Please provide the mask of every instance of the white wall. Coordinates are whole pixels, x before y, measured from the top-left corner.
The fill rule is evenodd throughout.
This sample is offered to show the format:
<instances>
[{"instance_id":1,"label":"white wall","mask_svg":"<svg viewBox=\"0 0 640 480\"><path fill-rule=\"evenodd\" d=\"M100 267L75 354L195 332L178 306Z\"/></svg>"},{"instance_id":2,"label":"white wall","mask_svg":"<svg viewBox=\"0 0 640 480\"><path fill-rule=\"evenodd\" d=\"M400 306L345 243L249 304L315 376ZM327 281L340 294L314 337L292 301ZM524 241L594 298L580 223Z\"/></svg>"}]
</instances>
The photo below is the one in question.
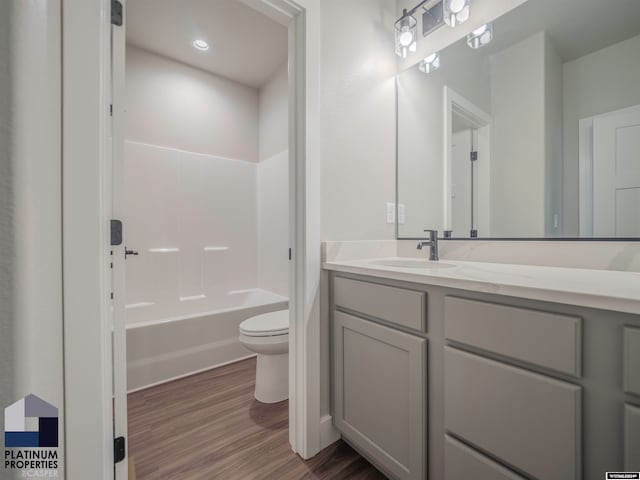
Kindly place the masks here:
<instances>
[{"instance_id":1,"label":"white wall","mask_svg":"<svg viewBox=\"0 0 640 480\"><path fill-rule=\"evenodd\" d=\"M395 225L386 223L386 202L395 202L395 85L396 63L393 45L393 27L396 6L394 0L322 0L321 5L322 39L321 62L321 128L322 236L323 240L393 238L395 233Z\"/></svg>"},{"instance_id":2,"label":"white wall","mask_svg":"<svg viewBox=\"0 0 640 480\"><path fill-rule=\"evenodd\" d=\"M61 2L56 0L45 2L3 1L0 7L0 312L0 409L33 392L59 409L59 458L64 459L63 334L62 301L61 164ZM64 466L61 461L59 476L64 477Z\"/></svg>"},{"instance_id":3,"label":"white wall","mask_svg":"<svg viewBox=\"0 0 640 480\"><path fill-rule=\"evenodd\" d=\"M261 288L289 297L289 266L288 262L289 236L289 166L288 143L288 76L287 63L276 71L271 79L260 91L260 109L259 120L260 140L259 144L260 162L257 167L258 239L258 284Z\"/></svg>"},{"instance_id":4,"label":"white wall","mask_svg":"<svg viewBox=\"0 0 640 480\"><path fill-rule=\"evenodd\" d=\"M258 162L258 116L259 102L257 90L166 58L153 54L127 44L127 138L134 141L171 147L193 152L249 161Z\"/></svg>"},{"instance_id":5,"label":"white wall","mask_svg":"<svg viewBox=\"0 0 640 480\"><path fill-rule=\"evenodd\" d=\"M573 236L579 236L579 208L578 125L579 119L631 106L640 104L640 54L640 35L564 64L564 204L565 234Z\"/></svg>"},{"instance_id":6,"label":"white wall","mask_svg":"<svg viewBox=\"0 0 640 480\"><path fill-rule=\"evenodd\" d=\"M498 237L543 236L545 229L544 209L545 193L545 138L544 133L545 111L545 82L544 77L545 55L545 34L541 32L505 49L491 57L491 111L493 118L491 147L492 151L492 200L491 233Z\"/></svg>"},{"instance_id":7,"label":"white wall","mask_svg":"<svg viewBox=\"0 0 640 480\"><path fill-rule=\"evenodd\" d=\"M12 217L12 183L10 150L11 128L11 94L12 90L10 70L10 52L11 45L10 38L11 2L0 2L0 9L0 246L0 313L0 405L6 406L14 402L13 367L13 290L12 267L14 252ZM0 422L0 427L3 426L4 418Z\"/></svg>"}]
</instances>

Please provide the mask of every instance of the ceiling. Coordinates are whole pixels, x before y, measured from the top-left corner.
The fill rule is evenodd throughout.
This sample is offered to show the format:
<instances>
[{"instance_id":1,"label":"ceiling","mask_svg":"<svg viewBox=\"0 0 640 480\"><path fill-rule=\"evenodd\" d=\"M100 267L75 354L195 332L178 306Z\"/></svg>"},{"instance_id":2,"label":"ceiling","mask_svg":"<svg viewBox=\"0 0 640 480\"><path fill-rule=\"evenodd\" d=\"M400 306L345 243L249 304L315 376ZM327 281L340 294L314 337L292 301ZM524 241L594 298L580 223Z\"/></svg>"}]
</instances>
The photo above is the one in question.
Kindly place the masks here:
<instances>
[{"instance_id":1,"label":"ceiling","mask_svg":"<svg viewBox=\"0 0 640 480\"><path fill-rule=\"evenodd\" d=\"M487 53L498 51L509 45L544 29L553 42L561 58L566 62L640 34L640 2L636 0L529 0L523 4L495 21L495 43L486 47Z\"/></svg>"},{"instance_id":2,"label":"ceiling","mask_svg":"<svg viewBox=\"0 0 640 480\"><path fill-rule=\"evenodd\" d=\"M287 59L287 28L244 4L239 0L128 0L127 5L127 43L255 88L262 87ZM196 39L204 39L211 46L207 52L198 51L191 43Z\"/></svg>"}]
</instances>

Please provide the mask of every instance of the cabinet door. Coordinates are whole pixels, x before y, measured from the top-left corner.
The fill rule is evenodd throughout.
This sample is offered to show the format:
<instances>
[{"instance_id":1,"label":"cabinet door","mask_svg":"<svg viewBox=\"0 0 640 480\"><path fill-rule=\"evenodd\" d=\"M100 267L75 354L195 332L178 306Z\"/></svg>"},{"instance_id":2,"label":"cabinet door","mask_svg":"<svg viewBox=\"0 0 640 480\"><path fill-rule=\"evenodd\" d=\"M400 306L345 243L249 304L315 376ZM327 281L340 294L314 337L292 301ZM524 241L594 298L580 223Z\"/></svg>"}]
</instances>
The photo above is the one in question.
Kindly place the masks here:
<instances>
[{"instance_id":1,"label":"cabinet door","mask_svg":"<svg viewBox=\"0 0 640 480\"><path fill-rule=\"evenodd\" d=\"M625 405L625 470L635 472L640 471L640 407L636 407L631 405Z\"/></svg>"},{"instance_id":2,"label":"cabinet door","mask_svg":"<svg viewBox=\"0 0 640 480\"><path fill-rule=\"evenodd\" d=\"M449 347L445 347L445 428L449 431L482 450L486 451L517 469L543 480L580 480L581 473L581 387L460 351Z\"/></svg>"},{"instance_id":3,"label":"cabinet door","mask_svg":"<svg viewBox=\"0 0 640 480\"><path fill-rule=\"evenodd\" d=\"M469 447L449 436L445 434L445 480L460 480L464 479L483 480L524 480L524 478Z\"/></svg>"},{"instance_id":4,"label":"cabinet door","mask_svg":"<svg viewBox=\"0 0 640 480\"><path fill-rule=\"evenodd\" d=\"M334 423L343 436L386 473L396 479L421 479L425 477L426 435L426 340L350 315L335 311L334 316L334 366Z\"/></svg>"}]
</instances>

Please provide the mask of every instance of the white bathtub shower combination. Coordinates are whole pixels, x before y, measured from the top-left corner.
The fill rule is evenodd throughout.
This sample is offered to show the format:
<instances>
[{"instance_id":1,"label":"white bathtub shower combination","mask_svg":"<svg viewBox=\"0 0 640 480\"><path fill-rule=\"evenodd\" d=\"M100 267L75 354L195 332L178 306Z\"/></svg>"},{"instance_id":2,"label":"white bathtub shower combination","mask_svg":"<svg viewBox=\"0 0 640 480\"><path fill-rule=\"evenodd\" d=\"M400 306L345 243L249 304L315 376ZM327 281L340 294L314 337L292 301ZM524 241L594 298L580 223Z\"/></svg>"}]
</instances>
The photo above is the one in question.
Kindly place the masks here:
<instances>
[{"instance_id":1,"label":"white bathtub shower combination","mask_svg":"<svg viewBox=\"0 0 640 480\"><path fill-rule=\"evenodd\" d=\"M238 325L245 319L263 313L287 308L287 284L282 279L282 268L287 273L286 244L277 246L283 251L262 252L260 225L258 213L265 205L258 205L259 187L266 180L261 177L259 164L127 141L125 152L127 175L125 179L127 247L138 251L139 255L127 259L127 325L128 389L132 391L234 361L252 355L238 341ZM279 281L271 281L267 270L277 268ZM287 182L267 174L266 181ZM282 205L276 205L268 211L282 211ZM276 161L286 163L286 154ZM274 258L281 258L277 265L273 265ZM286 194L279 200L286 202Z\"/></svg>"}]
</instances>

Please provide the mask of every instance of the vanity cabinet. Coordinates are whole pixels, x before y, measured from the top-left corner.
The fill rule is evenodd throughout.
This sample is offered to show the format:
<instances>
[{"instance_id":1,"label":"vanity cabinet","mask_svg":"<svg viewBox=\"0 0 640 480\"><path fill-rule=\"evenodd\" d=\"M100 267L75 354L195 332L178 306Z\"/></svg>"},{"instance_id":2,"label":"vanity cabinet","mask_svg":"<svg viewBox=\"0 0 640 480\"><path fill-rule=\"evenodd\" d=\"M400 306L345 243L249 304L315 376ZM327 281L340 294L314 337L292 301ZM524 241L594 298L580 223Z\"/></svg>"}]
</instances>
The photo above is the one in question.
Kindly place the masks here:
<instances>
[{"instance_id":1,"label":"vanity cabinet","mask_svg":"<svg viewBox=\"0 0 640 480\"><path fill-rule=\"evenodd\" d=\"M640 315L609 311L378 277L348 272L331 272L329 303L332 331L332 413L334 424L344 438L391 479L478 480L601 480L607 471L640 471Z\"/></svg>"},{"instance_id":2,"label":"vanity cabinet","mask_svg":"<svg viewBox=\"0 0 640 480\"><path fill-rule=\"evenodd\" d=\"M392 478L407 480L425 479L426 445L426 339L357 315L336 310L333 315L333 380L334 424L346 439L364 455ZM350 306L368 311L367 301L380 301L380 296L369 296L361 292L362 296L355 299L344 299ZM394 295L411 300L416 298L413 291L394 290L381 290L393 304ZM422 325L422 320L410 316L405 305L399 304L398 314L402 325L409 318L411 325ZM335 294L341 302L342 287L361 289L366 289L367 285L360 282L338 283ZM396 318L388 303L383 315L390 321ZM423 309L412 310L414 315L423 315ZM373 291L381 293L378 285L371 285ZM424 294L418 294L419 302L423 301Z\"/></svg>"}]
</instances>

